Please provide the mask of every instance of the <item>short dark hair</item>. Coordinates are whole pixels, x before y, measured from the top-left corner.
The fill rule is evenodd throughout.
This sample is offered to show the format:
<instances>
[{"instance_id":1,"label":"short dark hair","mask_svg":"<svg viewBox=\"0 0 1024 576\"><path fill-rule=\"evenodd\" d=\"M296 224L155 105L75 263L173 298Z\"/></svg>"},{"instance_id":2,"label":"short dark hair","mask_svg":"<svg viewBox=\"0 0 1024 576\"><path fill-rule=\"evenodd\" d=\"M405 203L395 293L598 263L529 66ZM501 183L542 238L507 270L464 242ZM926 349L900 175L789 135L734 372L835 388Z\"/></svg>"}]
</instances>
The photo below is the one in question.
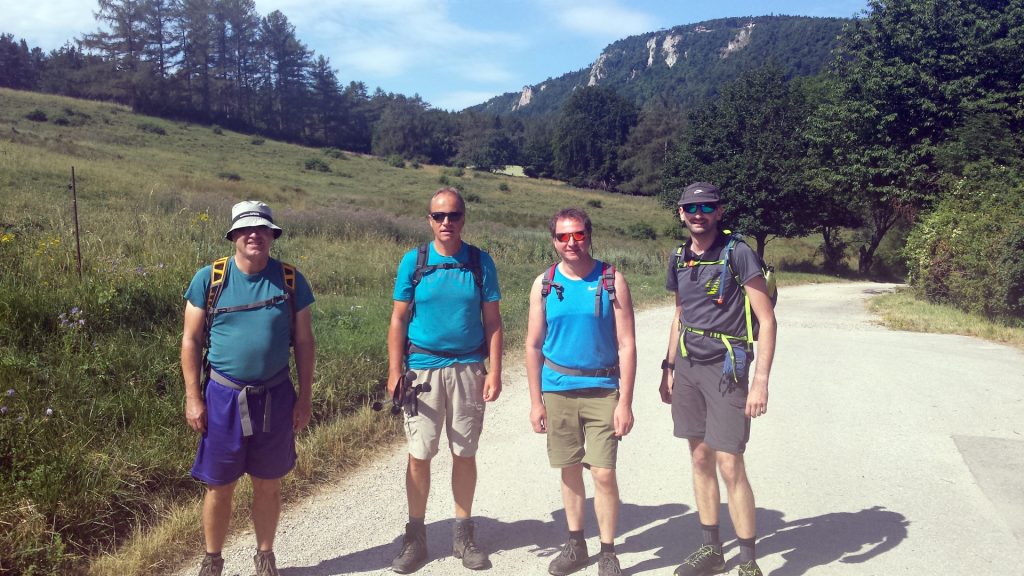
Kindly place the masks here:
<instances>
[{"instance_id":1,"label":"short dark hair","mask_svg":"<svg viewBox=\"0 0 1024 576\"><path fill-rule=\"evenodd\" d=\"M428 213L430 212L433 199L442 194L452 194L457 198L459 206L459 211L465 213L465 202L461 194L457 188L449 186L447 187L443 187L435 191L428 202Z\"/></svg>"},{"instance_id":2,"label":"short dark hair","mask_svg":"<svg viewBox=\"0 0 1024 576\"><path fill-rule=\"evenodd\" d=\"M555 228L558 221L564 219L571 219L583 223L587 236L590 237L592 232L592 224L590 218L584 210L577 208L572 207L568 208L564 208L560 210L552 216L548 224L549 232L553 238L555 235Z\"/></svg>"}]
</instances>

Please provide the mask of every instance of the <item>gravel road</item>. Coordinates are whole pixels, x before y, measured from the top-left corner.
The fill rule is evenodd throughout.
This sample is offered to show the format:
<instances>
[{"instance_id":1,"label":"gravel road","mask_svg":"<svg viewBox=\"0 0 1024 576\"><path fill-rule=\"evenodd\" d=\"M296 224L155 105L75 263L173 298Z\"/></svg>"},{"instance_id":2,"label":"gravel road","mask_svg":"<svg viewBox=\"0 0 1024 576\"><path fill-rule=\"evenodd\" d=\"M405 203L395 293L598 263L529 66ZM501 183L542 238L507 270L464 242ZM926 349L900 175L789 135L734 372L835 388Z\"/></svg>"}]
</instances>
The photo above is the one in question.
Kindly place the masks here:
<instances>
[{"instance_id":1,"label":"gravel road","mask_svg":"<svg viewBox=\"0 0 1024 576\"><path fill-rule=\"evenodd\" d=\"M779 303L779 349L771 379L768 415L755 421L746 460L758 503L758 549L762 569L773 576L919 574L1024 575L1024 353L973 338L891 331L878 326L862 306L866 297L893 289L891 284L851 283L783 288ZM625 574L668 574L700 542L685 442L671 437L671 418L657 391L671 311L662 307L637 314L639 364L635 403L636 427L620 446L618 470L622 503L617 548ZM506 358L505 391L497 403L489 405L479 459L479 479L474 513L478 521L478 543L492 554L492 576L542 574L566 535L556 472L547 465L544 438L531 432L528 417L529 402L521 353ZM387 574L405 521L403 445L287 511L282 517L276 547L281 575ZM436 458L427 519L431 560L417 575L468 574L451 555L450 456ZM241 528L225 549L226 574L252 575L253 535ZM729 569L736 565L732 528L723 504L722 532ZM586 532L591 552L598 547L596 523L589 500ZM578 574L597 575L596 562ZM192 576L195 563L178 573Z\"/></svg>"}]
</instances>

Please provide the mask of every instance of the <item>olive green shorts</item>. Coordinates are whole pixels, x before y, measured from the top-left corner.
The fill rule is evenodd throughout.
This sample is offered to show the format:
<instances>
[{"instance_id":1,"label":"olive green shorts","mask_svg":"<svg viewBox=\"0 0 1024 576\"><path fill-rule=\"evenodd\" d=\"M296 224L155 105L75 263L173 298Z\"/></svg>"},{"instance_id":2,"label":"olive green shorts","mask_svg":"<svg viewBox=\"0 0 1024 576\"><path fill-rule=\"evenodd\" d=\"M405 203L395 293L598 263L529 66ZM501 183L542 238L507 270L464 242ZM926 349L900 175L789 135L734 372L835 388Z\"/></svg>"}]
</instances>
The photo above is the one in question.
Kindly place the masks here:
<instances>
[{"instance_id":1,"label":"olive green shorts","mask_svg":"<svg viewBox=\"0 0 1024 576\"><path fill-rule=\"evenodd\" d=\"M588 468L593 467L615 469L619 439L614 434L614 412L619 400L619 390L602 388L586 388L561 392L544 392L543 397L547 414L547 449L551 468L563 468L581 463Z\"/></svg>"}]
</instances>

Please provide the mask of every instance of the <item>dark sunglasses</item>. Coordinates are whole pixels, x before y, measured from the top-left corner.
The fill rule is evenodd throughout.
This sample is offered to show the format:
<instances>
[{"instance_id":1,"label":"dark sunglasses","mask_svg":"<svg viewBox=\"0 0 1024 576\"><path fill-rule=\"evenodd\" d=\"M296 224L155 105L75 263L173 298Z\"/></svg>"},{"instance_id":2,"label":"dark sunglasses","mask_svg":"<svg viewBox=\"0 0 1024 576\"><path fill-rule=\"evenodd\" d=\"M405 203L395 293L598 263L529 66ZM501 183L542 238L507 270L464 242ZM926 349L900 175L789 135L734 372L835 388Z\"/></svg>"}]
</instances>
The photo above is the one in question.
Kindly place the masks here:
<instances>
[{"instance_id":1,"label":"dark sunglasses","mask_svg":"<svg viewBox=\"0 0 1024 576\"><path fill-rule=\"evenodd\" d=\"M714 212L717 208L717 204L706 204L702 203L700 204L687 204L682 207L685 213L690 214L696 214L699 209L702 214L710 214Z\"/></svg>"},{"instance_id":2,"label":"dark sunglasses","mask_svg":"<svg viewBox=\"0 0 1024 576\"><path fill-rule=\"evenodd\" d=\"M449 222L457 222L461 220L463 216L463 212L454 211L456 212L433 212L429 213L430 218L438 223L442 223L447 218Z\"/></svg>"},{"instance_id":3,"label":"dark sunglasses","mask_svg":"<svg viewBox=\"0 0 1024 576\"><path fill-rule=\"evenodd\" d=\"M587 236L585 231L573 231L575 232L557 233L553 236L560 242L563 243L567 243L571 238L577 242L582 242L586 240Z\"/></svg>"}]
</instances>

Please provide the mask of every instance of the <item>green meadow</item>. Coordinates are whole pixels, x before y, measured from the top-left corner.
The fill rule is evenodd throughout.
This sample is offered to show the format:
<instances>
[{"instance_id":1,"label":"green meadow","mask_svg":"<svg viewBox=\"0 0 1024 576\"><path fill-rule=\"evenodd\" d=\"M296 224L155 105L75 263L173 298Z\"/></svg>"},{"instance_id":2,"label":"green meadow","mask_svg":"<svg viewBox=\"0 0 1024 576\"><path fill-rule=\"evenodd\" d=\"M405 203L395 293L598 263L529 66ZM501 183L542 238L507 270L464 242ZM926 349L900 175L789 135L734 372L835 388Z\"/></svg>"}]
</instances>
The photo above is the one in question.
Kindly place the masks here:
<instances>
[{"instance_id":1,"label":"green meadow","mask_svg":"<svg viewBox=\"0 0 1024 576\"><path fill-rule=\"evenodd\" d=\"M232 250L223 238L232 204L245 198L268 201L285 233L275 246L275 256L294 264L309 278L317 298L313 314L318 350L313 426L300 437L300 463L283 488L291 500L365 460L396 438L395 420L369 411L386 370L385 340L395 269L401 253L430 238L425 213L431 192L444 185L458 186L469 203L465 239L491 252L499 268L508 365L520 362L530 283L555 257L546 228L547 218L560 207L586 208L595 223L595 255L616 264L625 273L639 306L669 303L663 288L665 260L681 235L677 220L653 200L578 189L556 182L410 163L292 145L212 127L139 116L122 106L0 89L0 573L146 574L165 570L201 548L198 507L203 487L188 476L197 437L184 423L179 354L184 289L197 269ZM769 244L768 259L780 267L814 271L815 241L779 241ZM81 258L80 276L70 180L74 168ZM816 274L783 274L782 281L822 281ZM243 487L235 509L245 509L247 495Z\"/></svg>"}]
</instances>

